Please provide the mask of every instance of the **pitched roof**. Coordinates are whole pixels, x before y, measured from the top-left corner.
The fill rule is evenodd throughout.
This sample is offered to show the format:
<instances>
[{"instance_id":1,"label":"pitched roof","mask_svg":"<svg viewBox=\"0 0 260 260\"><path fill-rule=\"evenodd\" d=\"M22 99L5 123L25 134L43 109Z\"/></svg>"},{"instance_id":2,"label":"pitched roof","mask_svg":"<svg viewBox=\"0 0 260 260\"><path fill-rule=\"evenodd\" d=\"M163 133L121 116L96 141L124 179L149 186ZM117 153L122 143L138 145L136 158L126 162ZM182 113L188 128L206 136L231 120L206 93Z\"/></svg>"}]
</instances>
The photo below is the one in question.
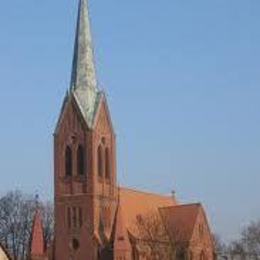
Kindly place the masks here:
<instances>
[{"instance_id":1,"label":"pitched roof","mask_svg":"<svg viewBox=\"0 0 260 260\"><path fill-rule=\"evenodd\" d=\"M74 53L72 69L70 92L74 97L84 118L88 125L91 129L93 123L96 111L101 98L102 94L97 87L97 81L94 60L94 53L92 45L92 38L91 33L88 6L87 0L80 0L79 5L78 17L74 49Z\"/></svg>"},{"instance_id":2,"label":"pitched roof","mask_svg":"<svg viewBox=\"0 0 260 260\"><path fill-rule=\"evenodd\" d=\"M31 256L43 256L44 254L44 250L45 246L44 239L42 222L41 215L39 210L36 210L36 211L33 222L31 239L31 243L30 252Z\"/></svg>"},{"instance_id":3,"label":"pitched roof","mask_svg":"<svg viewBox=\"0 0 260 260\"><path fill-rule=\"evenodd\" d=\"M174 240L172 241L181 242L187 242L191 240L194 229L199 212L202 208L201 204L197 203L198 204L176 205L178 206L160 208L159 211L162 217L170 236Z\"/></svg>"},{"instance_id":4,"label":"pitched roof","mask_svg":"<svg viewBox=\"0 0 260 260\"><path fill-rule=\"evenodd\" d=\"M94 61L94 57L92 45L92 37L91 35L90 24L88 6L87 0L79 0L79 6L77 24L75 40L74 51L71 80L71 89L75 90L78 89L97 88L97 82Z\"/></svg>"},{"instance_id":5,"label":"pitched roof","mask_svg":"<svg viewBox=\"0 0 260 260\"><path fill-rule=\"evenodd\" d=\"M126 226L129 232L133 235L137 235L138 231L136 225L137 218L140 214L143 216L152 212L158 212L158 208L164 207L173 206L177 204L176 200L171 196L166 196L134 190L126 188L120 188L120 199L122 207L122 215Z\"/></svg>"}]
</instances>

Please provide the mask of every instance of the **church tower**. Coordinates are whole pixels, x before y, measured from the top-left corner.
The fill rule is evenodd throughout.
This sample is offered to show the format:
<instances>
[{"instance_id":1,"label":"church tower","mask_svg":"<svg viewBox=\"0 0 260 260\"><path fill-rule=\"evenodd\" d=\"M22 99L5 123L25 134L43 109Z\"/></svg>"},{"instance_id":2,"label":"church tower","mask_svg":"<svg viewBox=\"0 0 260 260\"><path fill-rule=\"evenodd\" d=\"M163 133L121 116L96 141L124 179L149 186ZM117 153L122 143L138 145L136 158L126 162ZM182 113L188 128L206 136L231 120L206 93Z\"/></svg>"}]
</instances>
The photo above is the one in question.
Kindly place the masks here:
<instances>
[{"instance_id":1,"label":"church tower","mask_svg":"<svg viewBox=\"0 0 260 260\"><path fill-rule=\"evenodd\" d=\"M79 7L70 89L65 97L54 135L54 171L55 193L55 240L54 251L55 259L61 260L88 260L97 259L104 248L109 242L116 210L118 197L116 173L116 147L115 136L105 94L98 89L95 67L87 0L80 0Z\"/></svg>"}]
</instances>

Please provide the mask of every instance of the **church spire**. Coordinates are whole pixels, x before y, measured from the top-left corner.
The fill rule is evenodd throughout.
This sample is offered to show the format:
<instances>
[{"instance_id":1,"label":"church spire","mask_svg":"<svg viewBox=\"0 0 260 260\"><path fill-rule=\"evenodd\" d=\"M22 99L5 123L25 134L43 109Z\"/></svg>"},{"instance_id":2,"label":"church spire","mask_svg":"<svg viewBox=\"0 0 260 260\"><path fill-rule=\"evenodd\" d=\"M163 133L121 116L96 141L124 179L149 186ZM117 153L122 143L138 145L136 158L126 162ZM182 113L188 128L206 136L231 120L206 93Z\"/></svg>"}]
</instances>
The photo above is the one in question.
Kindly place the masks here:
<instances>
[{"instance_id":1,"label":"church spire","mask_svg":"<svg viewBox=\"0 0 260 260\"><path fill-rule=\"evenodd\" d=\"M90 89L95 90L97 87L97 82L95 68L91 34L89 17L88 6L87 0L79 0L79 8L78 15L76 36L75 41L73 63L71 79L71 91L79 89L79 90L83 90Z\"/></svg>"},{"instance_id":2,"label":"church spire","mask_svg":"<svg viewBox=\"0 0 260 260\"><path fill-rule=\"evenodd\" d=\"M42 223L41 214L38 208L37 208L34 216L32 229L31 238L30 255L32 260L37 259L39 259L36 257L43 257L45 253L44 250L45 247L44 236L43 232L44 234Z\"/></svg>"},{"instance_id":3,"label":"church spire","mask_svg":"<svg viewBox=\"0 0 260 260\"><path fill-rule=\"evenodd\" d=\"M92 127L97 109L102 93L98 90L97 85L97 81L94 60L94 55L93 50L91 33L89 16L88 7L88 0L79 0L79 6L76 35L75 40L73 63L72 70L70 93L75 98L81 112L84 118L87 123L88 127Z\"/></svg>"}]
</instances>

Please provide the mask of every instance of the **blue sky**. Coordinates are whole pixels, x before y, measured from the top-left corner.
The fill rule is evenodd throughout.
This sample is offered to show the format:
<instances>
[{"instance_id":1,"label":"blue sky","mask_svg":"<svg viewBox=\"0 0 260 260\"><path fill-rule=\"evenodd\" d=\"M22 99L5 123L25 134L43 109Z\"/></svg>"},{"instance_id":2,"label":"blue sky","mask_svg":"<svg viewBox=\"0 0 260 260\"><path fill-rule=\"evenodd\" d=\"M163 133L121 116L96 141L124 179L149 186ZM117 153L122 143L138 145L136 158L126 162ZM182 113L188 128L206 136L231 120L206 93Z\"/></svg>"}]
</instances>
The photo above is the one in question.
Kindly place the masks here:
<instances>
[{"instance_id":1,"label":"blue sky","mask_svg":"<svg viewBox=\"0 0 260 260\"><path fill-rule=\"evenodd\" d=\"M187 202L200 201L204 203L214 229L228 240L237 236L243 226L251 220L260 218L260 159L260 15L260 0L223 0L213 1L199 0L193 1L173 0L151 1L146 0L116 1L89 0L99 82L102 89L106 90L117 135L118 149L118 173L120 184L166 194L175 189L180 201ZM11 189L18 188L31 193L39 192L44 199L52 197L53 187L52 135L64 94L69 85L77 6L77 1L48 0L0 1L0 87L1 91L0 114L1 121L0 154L1 194Z\"/></svg>"}]
</instances>

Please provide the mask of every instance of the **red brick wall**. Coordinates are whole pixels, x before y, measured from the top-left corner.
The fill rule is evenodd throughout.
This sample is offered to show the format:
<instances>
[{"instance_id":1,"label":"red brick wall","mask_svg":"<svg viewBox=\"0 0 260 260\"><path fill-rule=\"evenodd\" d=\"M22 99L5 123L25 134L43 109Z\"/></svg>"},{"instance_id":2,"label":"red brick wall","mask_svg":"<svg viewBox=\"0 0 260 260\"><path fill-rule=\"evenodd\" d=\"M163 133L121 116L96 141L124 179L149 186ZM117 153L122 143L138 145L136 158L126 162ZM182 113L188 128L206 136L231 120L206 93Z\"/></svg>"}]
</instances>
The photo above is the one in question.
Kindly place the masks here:
<instances>
[{"instance_id":1,"label":"red brick wall","mask_svg":"<svg viewBox=\"0 0 260 260\"><path fill-rule=\"evenodd\" d=\"M93 130L89 130L82 117L74 100L70 100L65 107L57 132L54 137L54 167L55 197L55 259L69 260L70 255L79 260L83 260L93 259L97 251L97 244L94 239L94 233L98 233L101 212L111 213L111 222L115 210L117 194L116 179L115 137L109 120L109 116L105 101L103 101L100 107L95 128ZM109 148L112 180L108 181L98 178L97 165L97 150L102 139L105 146ZM85 146L86 162L86 176L77 176L77 148L79 144ZM72 177L65 177L65 151L67 144L71 147L73 155L73 173ZM109 234L112 225L106 224L105 232ZM68 220L68 208L70 208L71 221ZM80 226L80 210L82 218L82 226ZM77 224L74 228L75 219ZM76 211L76 218L73 216Z\"/></svg>"},{"instance_id":2,"label":"red brick wall","mask_svg":"<svg viewBox=\"0 0 260 260\"><path fill-rule=\"evenodd\" d=\"M193 260L202 260L201 257L202 252L204 252L204 260L213 260L214 258L214 246L212 238L211 232L208 225L207 219L203 210L201 208L200 210L192 237L189 248L189 252L192 252L193 258Z\"/></svg>"}]
</instances>

